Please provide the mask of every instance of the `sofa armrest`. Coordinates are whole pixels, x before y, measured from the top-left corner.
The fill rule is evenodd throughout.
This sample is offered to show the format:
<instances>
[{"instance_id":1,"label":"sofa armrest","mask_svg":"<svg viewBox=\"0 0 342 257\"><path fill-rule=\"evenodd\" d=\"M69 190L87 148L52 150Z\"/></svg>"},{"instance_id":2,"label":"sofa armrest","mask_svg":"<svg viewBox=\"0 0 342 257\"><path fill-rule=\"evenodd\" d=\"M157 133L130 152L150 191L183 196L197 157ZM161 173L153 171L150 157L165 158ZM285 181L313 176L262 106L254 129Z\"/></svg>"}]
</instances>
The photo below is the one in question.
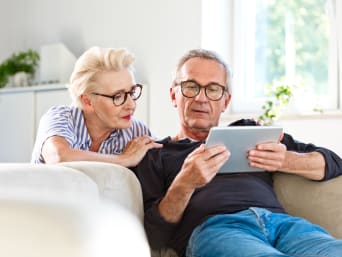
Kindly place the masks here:
<instances>
[{"instance_id":1,"label":"sofa armrest","mask_svg":"<svg viewBox=\"0 0 342 257\"><path fill-rule=\"evenodd\" d=\"M39 195L50 194L53 192L57 195L62 195L67 198L82 198L87 199L90 197L98 198L99 196L98 188L95 182L88 176L74 169L58 166L51 164L41 164L19 163L0 163L0 190L1 194L8 194L19 191L26 192L35 193Z\"/></svg>"},{"instance_id":2,"label":"sofa armrest","mask_svg":"<svg viewBox=\"0 0 342 257\"><path fill-rule=\"evenodd\" d=\"M334 236L338 238L342 238L342 207L341 203L342 195L342 176L323 182L313 181L294 175L280 173L274 174L274 187L278 198L288 213L295 216L299 216L305 218L310 221L321 226L329 231Z\"/></svg>"},{"instance_id":3,"label":"sofa armrest","mask_svg":"<svg viewBox=\"0 0 342 257\"><path fill-rule=\"evenodd\" d=\"M79 162L66 162L58 164L62 166L72 168L82 172L87 175L97 184L100 196L104 199L122 206L137 216L143 222L143 204L141 187L139 182L134 173L129 169L119 165L101 162L93 162L81 161Z\"/></svg>"},{"instance_id":4,"label":"sofa armrest","mask_svg":"<svg viewBox=\"0 0 342 257\"><path fill-rule=\"evenodd\" d=\"M150 250L142 222L142 197L139 183L134 174L129 170L121 166L99 163L75 163L66 164L40 164L18 163L0 164L0 243L1 241L0 256L22 257L65 256L81 257L138 256L151 257Z\"/></svg>"},{"instance_id":5,"label":"sofa armrest","mask_svg":"<svg viewBox=\"0 0 342 257\"><path fill-rule=\"evenodd\" d=\"M7 195L0 195L0 256L16 257L110 257L116 256L125 257L137 256L142 257L150 257L150 251L143 227L138 217L119 205L102 201L96 198L80 199L73 199L47 192L41 195L28 193L15 192L15 194Z\"/></svg>"}]
</instances>

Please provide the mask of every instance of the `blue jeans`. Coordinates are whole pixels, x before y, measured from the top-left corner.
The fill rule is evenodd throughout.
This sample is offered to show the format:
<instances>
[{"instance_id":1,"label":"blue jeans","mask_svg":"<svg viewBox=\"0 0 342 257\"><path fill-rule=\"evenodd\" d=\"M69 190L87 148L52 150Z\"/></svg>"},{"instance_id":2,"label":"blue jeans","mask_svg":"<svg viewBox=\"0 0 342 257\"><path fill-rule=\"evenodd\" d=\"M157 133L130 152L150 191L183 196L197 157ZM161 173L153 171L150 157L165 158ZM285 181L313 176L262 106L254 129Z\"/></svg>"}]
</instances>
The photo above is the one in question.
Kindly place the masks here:
<instances>
[{"instance_id":1,"label":"blue jeans","mask_svg":"<svg viewBox=\"0 0 342 257\"><path fill-rule=\"evenodd\" d=\"M216 215L210 218L196 228L191 235L186 252L186 257L219 257L226 256L232 257L236 256L241 257L276 257L280 256L311 257L342 257L342 240L335 239L322 228L307 221L301 218L291 216L286 214L274 213L262 208L250 208L247 210L232 214L228 214Z\"/></svg>"}]
</instances>

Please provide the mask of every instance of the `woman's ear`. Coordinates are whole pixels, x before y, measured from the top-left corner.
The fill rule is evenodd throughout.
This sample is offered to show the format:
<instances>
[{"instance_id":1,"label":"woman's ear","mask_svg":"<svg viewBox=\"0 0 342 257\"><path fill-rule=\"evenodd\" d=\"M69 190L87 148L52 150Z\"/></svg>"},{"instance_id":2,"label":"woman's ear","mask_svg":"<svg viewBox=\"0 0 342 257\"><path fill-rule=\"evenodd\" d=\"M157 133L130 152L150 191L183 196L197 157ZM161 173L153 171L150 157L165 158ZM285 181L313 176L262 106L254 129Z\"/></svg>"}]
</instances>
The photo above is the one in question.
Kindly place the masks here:
<instances>
[{"instance_id":1,"label":"woman's ear","mask_svg":"<svg viewBox=\"0 0 342 257\"><path fill-rule=\"evenodd\" d=\"M92 101L89 96L90 95L85 94L81 94L80 96L80 100L82 105L82 109L85 111L88 111L93 110L93 105Z\"/></svg>"}]
</instances>

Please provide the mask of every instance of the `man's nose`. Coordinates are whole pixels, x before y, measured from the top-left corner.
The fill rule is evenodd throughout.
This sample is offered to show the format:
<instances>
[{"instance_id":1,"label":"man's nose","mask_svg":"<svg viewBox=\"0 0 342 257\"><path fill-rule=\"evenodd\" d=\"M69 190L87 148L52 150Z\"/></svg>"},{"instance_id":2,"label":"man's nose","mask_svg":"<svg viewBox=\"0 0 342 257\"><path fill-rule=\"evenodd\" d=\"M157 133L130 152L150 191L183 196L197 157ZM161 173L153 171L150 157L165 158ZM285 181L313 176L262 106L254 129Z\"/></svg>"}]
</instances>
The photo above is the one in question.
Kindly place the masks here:
<instances>
[{"instance_id":1,"label":"man's nose","mask_svg":"<svg viewBox=\"0 0 342 257\"><path fill-rule=\"evenodd\" d=\"M199 94L195 97L195 100L198 101L204 102L208 100L205 93L205 88L200 88Z\"/></svg>"}]
</instances>

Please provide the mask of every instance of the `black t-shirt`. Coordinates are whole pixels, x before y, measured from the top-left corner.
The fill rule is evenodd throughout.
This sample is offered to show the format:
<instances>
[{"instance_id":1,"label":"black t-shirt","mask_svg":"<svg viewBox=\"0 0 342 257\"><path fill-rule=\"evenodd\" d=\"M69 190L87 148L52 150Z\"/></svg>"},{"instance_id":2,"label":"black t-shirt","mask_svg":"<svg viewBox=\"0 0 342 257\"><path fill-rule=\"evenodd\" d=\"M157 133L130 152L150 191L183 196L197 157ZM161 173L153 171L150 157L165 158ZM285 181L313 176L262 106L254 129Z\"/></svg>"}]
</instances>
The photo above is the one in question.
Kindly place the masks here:
<instances>
[{"instance_id":1,"label":"black t-shirt","mask_svg":"<svg viewBox=\"0 0 342 257\"><path fill-rule=\"evenodd\" d=\"M150 150L138 166L133 169L141 183L143 194L144 206L145 214L144 223L149 242L153 249L158 249L164 247L172 248L177 251L179 256L183 256L190 236L195 227L212 215L221 214L233 213L253 207L265 208L274 212L285 212L277 199L273 187L272 173L264 172L236 173L222 173L216 175L207 185L196 190L193 194L180 222L176 224L167 222L160 216L157 207L159 202L164 196L172 182L180 170L184 160L189 154L203 142L192 142L187 139L179 141L173 141L168 137L161 141L163 148ZM326 167L324 180L340 175L342 171L342 160L335 154L329 150L324 148L318 147L312 144L304 144L296 141L289 135L285 133L282 143L286 145L288 151L305 152L317 151L322 153L326 162Z\"/></svg>"}]
</instances>

